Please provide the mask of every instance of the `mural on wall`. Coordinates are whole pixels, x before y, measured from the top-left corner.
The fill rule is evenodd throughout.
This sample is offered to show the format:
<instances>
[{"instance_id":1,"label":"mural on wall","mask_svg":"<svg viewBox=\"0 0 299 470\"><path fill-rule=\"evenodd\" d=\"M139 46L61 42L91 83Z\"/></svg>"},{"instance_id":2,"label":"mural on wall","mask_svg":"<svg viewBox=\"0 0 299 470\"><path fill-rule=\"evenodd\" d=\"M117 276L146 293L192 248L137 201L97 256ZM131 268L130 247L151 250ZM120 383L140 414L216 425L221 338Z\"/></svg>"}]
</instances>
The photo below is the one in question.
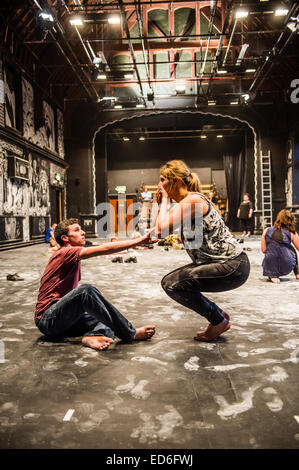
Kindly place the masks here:
<instances>
[{"instance_id":1,"label":"mural on wall","mask_svg":"<svg viewBox=\"0 0 299 470\"><path fill-rule=\"evenodd\" d=\"M19 241L23 239L23 218L19 217L0 217L0 241L6 242L9 241Z\"/></svg>"},{"instance_id":2,"label":"mural on wall","mask_svg":"<svg viewBox=\"0 0 299 470\"><path fill-rule=\"evenodd\" d=\"M17 128L16 109L16 82L15 77L12 71L9 67L5 67L4 72L5 96L5 125L13 128Z\"/></svg>"},{"instance_id":3,"label":"mural on wall","mask_svg":"<svg viewBox=\"0 0 299 470\"><path fill-rule=\"evenodd\" d=\"M29 215L45 215L49 214L50 210L49 183L49 162L34 154L29 154L30 167L29 168Z\"/></svg>"},{"instance_id":4,"label":"mural on wall","mask_svg":"<svg viewBox=\"0 0 299 470\"><path fill-rule=\"evenodd\" d=\"M54 151L55 151L55 120L53 108L45 101L43 101L43 110L45 122L45 126L46 146L50 149Z\"/></svg>"},{"instance_id":5,"label":"mural on wall","mask_svg":"<svg viewBox=\"0 0 299 470\"><path fill-rule=\"evenodd\" d=\"M22 88L23 110L23 136L28 140L35 143L34 140L35 133L34 120L34 93L32 85L28 81L23 78L22 81Z\"/></svg>"},{"instance_id":6,"label":"mural on wall","mask_svg":"<svg viewBox=\"0 0 299 470\"><path fill-rule=\"evenodd\" d=\"M58 109L57 110L57 135L58 151L59 157L64 159L65 158L64 139L64 117L62 112Z\"/></svg>"}]
</instances>

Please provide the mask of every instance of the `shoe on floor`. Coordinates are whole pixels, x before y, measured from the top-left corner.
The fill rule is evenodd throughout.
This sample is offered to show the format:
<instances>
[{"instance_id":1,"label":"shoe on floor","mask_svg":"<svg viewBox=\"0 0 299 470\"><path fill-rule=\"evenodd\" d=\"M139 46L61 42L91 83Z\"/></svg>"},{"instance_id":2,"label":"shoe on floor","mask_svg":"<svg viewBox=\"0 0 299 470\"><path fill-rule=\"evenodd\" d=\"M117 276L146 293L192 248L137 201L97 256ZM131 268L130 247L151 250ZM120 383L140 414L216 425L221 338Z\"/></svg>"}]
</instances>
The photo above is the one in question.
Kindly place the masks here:
<instances>
[{"instance_id":1,"label":"shoe on floor","mask_svg":"<svg viewBox=\"0 0 299 470\"><path fill-rule=\"evenodd\" d=\"M125 262L126 263L131 263L129 262L137 263L137 257L130 257L126 259Z\"/></svg>"},{"instance_id":2,"label":"shoe on floor","mask_svg":"<svg viewBox=\"0 0 299 470\"><path fill-rule=\"evenodd\" d=\"M113 263L118 263L116 262L123 263L123 258L120 256L118 256L116 257L111 260Z\"/></svg>"},{"instance_id":3,"label":"shoe on floor","mask_svg":"<svg viewBox=\"0 0 299 470\"><path fill-rule=\"evenodd\" d=\"M17 273L13 274L8 274L7 276L7 280L14 281L23 281L24 279L20 277Z\"/></svg>"}]
</instances>

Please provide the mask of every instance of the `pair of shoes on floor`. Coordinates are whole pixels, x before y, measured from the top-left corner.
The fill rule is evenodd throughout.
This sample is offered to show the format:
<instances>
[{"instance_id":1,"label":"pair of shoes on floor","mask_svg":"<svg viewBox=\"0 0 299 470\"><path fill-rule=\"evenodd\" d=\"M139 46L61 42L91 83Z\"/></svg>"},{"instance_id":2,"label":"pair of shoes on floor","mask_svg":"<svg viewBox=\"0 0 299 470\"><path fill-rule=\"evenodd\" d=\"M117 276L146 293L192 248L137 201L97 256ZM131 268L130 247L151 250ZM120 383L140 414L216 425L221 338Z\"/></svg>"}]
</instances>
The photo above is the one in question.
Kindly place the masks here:
<instances>
[{"instance_id":1,"label":"pair of shoes on floor","mask_svg":"<svg viewBox=\"0 0 299 470\"><path fill-rule=\"evenodd\" d=\"M8 274L7 276L7 280L14 281L23 281L24 279L20 277L17 273L13 274Z\"/></svg>"},{"instance_id":2,"label":"pair of shoes on floor","mask_svg":"<svg viewBox=\"0 0 299 470\"><path fill-rule=\"evenodd\" d=\"M113 263L118 263L116 262L120 263L123 263L123 257L119 256L116 257L111 260Z\"/></svg>"},{"instance_id":3,"label":"pair of shoes on floor","mask_svg":"<svg viewBox=\"0 0 299 470\"><path fill-rule=\"evenodd\" d=\"M129 262L137 263L137 258L136 256L134 257L130 257L125 260L125 263L131 263Z\"/></svg>"}]
</instances>

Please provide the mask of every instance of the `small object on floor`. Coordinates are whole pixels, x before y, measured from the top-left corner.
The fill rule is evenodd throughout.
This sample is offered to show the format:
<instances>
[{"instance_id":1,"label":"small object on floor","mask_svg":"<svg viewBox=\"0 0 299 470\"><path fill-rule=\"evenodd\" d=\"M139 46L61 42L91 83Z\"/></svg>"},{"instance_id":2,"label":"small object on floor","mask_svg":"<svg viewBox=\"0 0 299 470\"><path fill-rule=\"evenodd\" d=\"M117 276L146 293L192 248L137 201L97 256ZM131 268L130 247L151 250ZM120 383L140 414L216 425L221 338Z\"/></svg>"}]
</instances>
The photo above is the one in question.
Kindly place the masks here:
<instances>
[{"instance_id":1,"label":"small object on floor","mask_svg":"<svg viewBox=\"0 0 299 470\"><path fill-rule=\"evenodd\" d=\"M130 257L124 261L126 262L124 263L131 263L129 262L137 263L137 258L136 256L134 257Z\"/></svg>"},{"instance_id":2,"label":"small object on floor","mask_svg":"<svg viewBox=\"0 0 299 470\"><path fill-rule=\"evenodd\" d=\"M118 263L116 262L120 263L123 263L123 258L120 256L118 256L116 257L111 260L113 263Z\"/></svg>"},{"instance_id":3,"label":"small object on floor","mask_svg":"<svg viewBox=\"0 0 299 470\"><path fill-rule=\"evenodd\" d=\"M246 249L244 246L243 250L246 251L252 251L252 248L247 247Z\"/></svg>"},{"instance_id":4,"label":"small object on floor","mask_svg":"<svg viewBox=\"0 0 299 470\"><path fill-rule=\"evenodd\" d=\"M169 251L169 247L167 246L165 246L164 249L164 251Z\"/></svg>"},{"instance_id":5,"label":"small object on floor","mask_svg":"<svg viewBox=\"0 0 299 470\"><path fill-rule=\"evenodd\" d=\"M244 243L244 239L243 238L239 238L238 237L237 242L241 244Z\"/></svg>"},{"instance_id":6,"label":"small object on floor","mask_svg":"<svg viewBox=\"0 0 299 470\"><path fill-rule=\"evenodd\" d=\"M14 281L23 281L24 279L20 277L17 273L13 274L8 274L7 276L7 280Z\"/></svg>"}]
</instances>

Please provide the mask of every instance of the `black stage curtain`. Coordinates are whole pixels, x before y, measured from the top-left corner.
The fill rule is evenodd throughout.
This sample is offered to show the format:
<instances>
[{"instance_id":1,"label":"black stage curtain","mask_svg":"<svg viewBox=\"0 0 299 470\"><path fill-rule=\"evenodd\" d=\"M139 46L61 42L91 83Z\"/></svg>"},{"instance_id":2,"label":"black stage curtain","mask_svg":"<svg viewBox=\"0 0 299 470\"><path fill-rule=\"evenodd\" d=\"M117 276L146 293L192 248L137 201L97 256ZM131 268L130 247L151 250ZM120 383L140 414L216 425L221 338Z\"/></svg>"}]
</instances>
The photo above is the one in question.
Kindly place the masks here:
<instances>
[{"instance_id":1,"label":"black stage curtain","mask_svg":"<svg viewBox=\"0 0 299 470\"><path fill-rule=\"evenodd\" d=\"M223 155L223 161L225 172L227 190L228 202L228 211L227 224L230 229L234 231L240 231L239 222L237 218L237 214L238 208L241 202L244 189L244 162L243 153L241 152L236 155Z\"/></svg>"}]
</instances>

